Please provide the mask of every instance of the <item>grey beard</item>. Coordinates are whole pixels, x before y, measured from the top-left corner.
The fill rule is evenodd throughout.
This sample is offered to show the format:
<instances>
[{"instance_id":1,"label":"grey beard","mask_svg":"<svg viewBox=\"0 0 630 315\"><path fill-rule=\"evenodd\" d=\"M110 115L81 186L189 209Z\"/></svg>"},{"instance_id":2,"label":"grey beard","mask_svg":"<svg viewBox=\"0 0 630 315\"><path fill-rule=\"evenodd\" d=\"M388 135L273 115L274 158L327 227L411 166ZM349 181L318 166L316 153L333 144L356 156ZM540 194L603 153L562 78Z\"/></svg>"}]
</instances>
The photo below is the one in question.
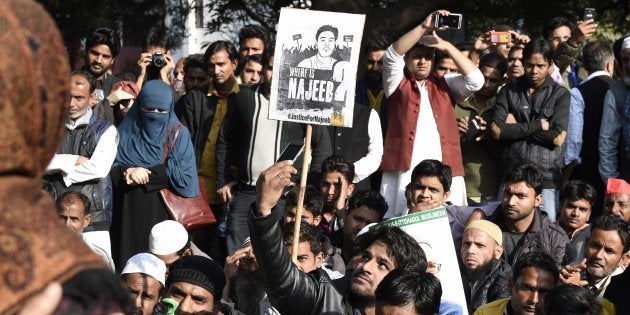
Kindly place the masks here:
<instances>
[{"instance_id":1,"label":"grey beard","mask_svg":"<svg viewBox=\"0 0 630 315\"><path fill-rule=\"evenodd\" d=\"M465 273L467 277L467 282L472 285L473 284L477 283L479 280L483 280L487 277L490 272L498 262L498 259L494 259L488 263L484 266L481 267L474 270L469 270L465 268Z\"/></svg>"},{"instance_id":2,"label":"grey beard","mask_svg":"<svg viewBox=\"0 0 630 315\"><path fill-rule=\"evenodd\" d=\"M233 279L233 294L235 297L235 308L240 311L246 314L254 314L258 315L260 312L260 302L265 295L265 290L263 285L261 276L257 273L245 272L239 271L239 274Z\"/></svg>"}]
</instances>

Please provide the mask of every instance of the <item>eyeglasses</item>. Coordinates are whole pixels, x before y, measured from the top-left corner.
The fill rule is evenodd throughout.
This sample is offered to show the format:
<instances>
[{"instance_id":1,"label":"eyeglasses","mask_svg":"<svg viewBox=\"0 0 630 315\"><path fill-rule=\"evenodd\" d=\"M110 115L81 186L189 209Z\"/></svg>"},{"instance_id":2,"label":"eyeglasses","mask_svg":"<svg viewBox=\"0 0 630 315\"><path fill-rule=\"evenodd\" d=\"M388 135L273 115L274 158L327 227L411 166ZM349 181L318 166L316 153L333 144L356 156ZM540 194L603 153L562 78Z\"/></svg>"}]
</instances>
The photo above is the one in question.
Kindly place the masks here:
<instances>
[{"instance_id":1,"label":"eyeglasses","mask_svg":"<svg viewBox=\"0 0 630 315\"><path fill-rule=\"evenodd\" d=\"M556 42L564 42L570 39L570 36L551 36L549 39Z\"/></svg>"}]
</instances>

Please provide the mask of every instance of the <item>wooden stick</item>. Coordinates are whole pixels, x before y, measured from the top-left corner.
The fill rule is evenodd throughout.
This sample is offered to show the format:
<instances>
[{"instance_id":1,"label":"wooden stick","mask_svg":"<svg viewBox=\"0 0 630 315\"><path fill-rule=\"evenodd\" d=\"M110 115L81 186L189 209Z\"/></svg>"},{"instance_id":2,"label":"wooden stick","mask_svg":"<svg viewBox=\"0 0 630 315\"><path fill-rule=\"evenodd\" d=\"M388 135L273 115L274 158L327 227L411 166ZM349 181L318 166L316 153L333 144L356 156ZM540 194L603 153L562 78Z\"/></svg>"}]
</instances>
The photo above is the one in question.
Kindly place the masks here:
<instances>
[{"instance_id":1,"label":"wooden stick","mask_svg":"<svg viewBox=\"0 0 630 315\"><path fill-rule=\"evenodd\" d=\"M292 259L295 264L297 264L297 258L299 242L300 230L300 225L302 217L303 205L308 172L309 168L311 152L311 143L312 127L309 123L306 126L305 147L303 156L303 160L301 176L300 182L297 208L295 218L295 227L293 236L292 253Z\"/></svg>"}]
</instances>

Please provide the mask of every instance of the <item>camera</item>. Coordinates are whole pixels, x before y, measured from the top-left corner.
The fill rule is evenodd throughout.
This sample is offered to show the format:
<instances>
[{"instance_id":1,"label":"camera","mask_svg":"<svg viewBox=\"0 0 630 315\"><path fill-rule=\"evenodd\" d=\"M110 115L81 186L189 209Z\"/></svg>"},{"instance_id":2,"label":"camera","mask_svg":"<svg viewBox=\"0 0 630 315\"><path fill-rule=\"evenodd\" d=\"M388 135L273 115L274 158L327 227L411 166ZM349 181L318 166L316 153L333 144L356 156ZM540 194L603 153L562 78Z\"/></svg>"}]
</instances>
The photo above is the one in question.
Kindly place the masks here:
<instances>
[{"instance_id":1,"label":"camera","mask_svg":"<svg viewBox=\"0 0 630 315\"><path fill-rule=\"evenodd\" d=\"M167 62L165 57L164 54L160 53L154 53L152 56L151 64L155 67L157 68L161 68L165 66Z\"/></svg>"}]
</instances>

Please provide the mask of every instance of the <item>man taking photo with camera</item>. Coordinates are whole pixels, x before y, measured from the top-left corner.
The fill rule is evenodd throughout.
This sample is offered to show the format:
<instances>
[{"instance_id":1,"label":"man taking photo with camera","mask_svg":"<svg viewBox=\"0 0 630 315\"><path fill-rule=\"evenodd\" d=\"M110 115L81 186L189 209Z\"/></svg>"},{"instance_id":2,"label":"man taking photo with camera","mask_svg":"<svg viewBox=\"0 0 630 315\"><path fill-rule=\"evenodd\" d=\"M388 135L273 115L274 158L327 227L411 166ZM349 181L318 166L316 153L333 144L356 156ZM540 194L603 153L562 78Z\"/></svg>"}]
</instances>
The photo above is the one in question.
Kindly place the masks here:
<instances>
[{"instance_id":1,"label":"man taking photo with camera","mask_svg":"<svg viewBox=\"0 0 630 315\"><path fill-rule=\"evenodd\" d=\"M140 90L144 82L150 80L159 79L170 85L169 75L175 67L175 64L170 53L171 42L167 37L164 29L160 27L152 29L148 35L138 62L140 70L136 82L136 84Z\"/></svg>"}]
</instances>

